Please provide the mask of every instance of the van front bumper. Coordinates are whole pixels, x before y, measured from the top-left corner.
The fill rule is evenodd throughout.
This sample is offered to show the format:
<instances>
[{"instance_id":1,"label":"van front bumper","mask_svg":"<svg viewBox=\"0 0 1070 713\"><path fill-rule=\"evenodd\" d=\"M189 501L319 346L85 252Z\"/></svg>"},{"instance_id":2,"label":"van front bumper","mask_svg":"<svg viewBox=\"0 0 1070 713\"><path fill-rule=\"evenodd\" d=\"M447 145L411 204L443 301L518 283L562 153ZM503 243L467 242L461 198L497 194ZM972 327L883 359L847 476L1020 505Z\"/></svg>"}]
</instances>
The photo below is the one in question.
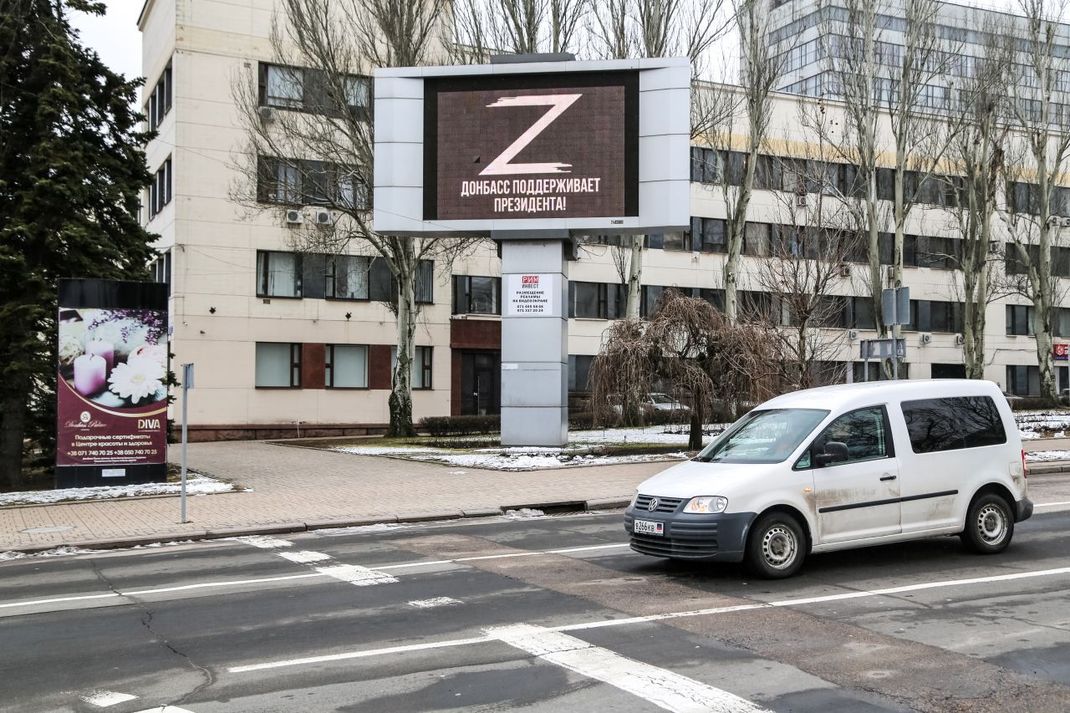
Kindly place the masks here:
<instances>
[{"instance_id":1,"label":"van front bumper","mask_svg":"<svg viewBox=\"0 0 1070 713\"><path fill-rule=\"evenodd\" d=\"M651 512L629 508L625 512L625 529L631 537L630 546L634 551L651 556L685 560L739 562L743 559L748 531L757 514L751 513L686 514L679 512L669 513ZM634 533L635 519L663 523L664 533L659 535Z\"/></svg>"},{"instance_id":2,"label":"van front bumper","mask_svg":"<svg viewBox=\"0 0 1070 713\"><path fill-rule=\"evenodd\" d=\"M1024 498L1015 503L1015 522L1020 522L1029 518L1032 516L1034 508L1033 502L1029 498Z\"/></svg>"}]
</instances>

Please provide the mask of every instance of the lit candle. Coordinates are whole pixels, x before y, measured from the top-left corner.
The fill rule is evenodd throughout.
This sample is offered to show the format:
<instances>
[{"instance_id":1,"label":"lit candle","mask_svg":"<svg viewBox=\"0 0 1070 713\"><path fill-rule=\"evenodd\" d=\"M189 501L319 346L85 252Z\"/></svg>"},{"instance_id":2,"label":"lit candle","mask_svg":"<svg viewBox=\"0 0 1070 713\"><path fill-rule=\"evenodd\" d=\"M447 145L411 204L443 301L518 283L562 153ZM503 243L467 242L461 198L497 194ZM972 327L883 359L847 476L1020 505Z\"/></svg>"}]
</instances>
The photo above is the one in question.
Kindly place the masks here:
<instances>
[{"instance_id":1,"label":"lit candle","mask_svg":"<svg viewBox=\"0 0 1070 713\"><path fill-rule=\"evenodd\" d=\"M97 355L103 358L106 363L106 372L110 373L113 368L115 363L114 354L114 345L110 342L99 340L93 340L86 343L86 354L93 355Z\"/></svg>"},{"instance_id":2,"label":"lit candle","mask_svg":"<svg viewBox=\"0 0 1070 713\"><path fill-rule=\"evenodd\" d=\"M107 362L102 356L94 354L84 354L74 359L74 388L84 396L91 396L103 390L106 382L106 376Z\"/></svg>"}]
</instances>

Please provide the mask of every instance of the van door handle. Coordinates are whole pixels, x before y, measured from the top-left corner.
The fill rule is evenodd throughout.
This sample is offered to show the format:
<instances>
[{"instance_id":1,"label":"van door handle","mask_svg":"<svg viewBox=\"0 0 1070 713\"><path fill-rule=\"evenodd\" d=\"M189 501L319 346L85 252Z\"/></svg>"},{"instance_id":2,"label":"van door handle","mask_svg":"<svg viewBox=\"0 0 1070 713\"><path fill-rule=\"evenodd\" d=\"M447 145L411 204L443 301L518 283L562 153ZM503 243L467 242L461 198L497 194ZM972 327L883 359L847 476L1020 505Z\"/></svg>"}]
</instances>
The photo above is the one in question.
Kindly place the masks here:
<instances>
[{"instance_id":1,"label":"van door handle","mask_svg":"<svg viewBox=\"0 0 1070 713\"><path fill-rule=\"evenodd\" d=\"M880 476L880 481L884 482L885 481L891 481L896 479L897 477L896 475L886 474L881 477Z\"/></svg>"}]
</instances>

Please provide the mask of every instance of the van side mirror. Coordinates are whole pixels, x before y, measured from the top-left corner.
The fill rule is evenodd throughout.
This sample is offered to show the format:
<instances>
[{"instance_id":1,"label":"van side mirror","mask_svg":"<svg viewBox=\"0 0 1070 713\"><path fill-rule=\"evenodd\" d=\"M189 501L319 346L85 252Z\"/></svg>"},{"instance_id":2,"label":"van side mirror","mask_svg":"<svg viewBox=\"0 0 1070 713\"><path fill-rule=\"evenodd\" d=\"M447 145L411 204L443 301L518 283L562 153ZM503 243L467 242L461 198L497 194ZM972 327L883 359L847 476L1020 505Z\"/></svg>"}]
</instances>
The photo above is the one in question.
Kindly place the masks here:
<instances>
[{"instance_id":1,"label":"van side mirror","mask_svg":"<svg viewBox=\"0 0 1070 713\"><path fill-rule=\"evenodd\" d=\"M815 463L818 467L823 467L833 463L847 461L849 456L846 444L842 442L830 441L825 444L823 453L816 454L814 457Z\"/></svg>"}]
</instances>

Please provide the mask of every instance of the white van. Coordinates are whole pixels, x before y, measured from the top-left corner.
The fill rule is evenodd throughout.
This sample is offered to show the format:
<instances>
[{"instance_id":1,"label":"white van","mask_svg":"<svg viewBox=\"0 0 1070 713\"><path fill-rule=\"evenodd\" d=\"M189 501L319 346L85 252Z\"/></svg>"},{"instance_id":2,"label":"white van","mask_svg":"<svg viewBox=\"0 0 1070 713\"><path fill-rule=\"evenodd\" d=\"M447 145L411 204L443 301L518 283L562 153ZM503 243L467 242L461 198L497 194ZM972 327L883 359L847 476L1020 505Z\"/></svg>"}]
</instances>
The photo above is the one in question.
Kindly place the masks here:
<instances>
[{"instance_id":1,"label":"white van","mask_svg":"<svg viewBox=\"0 0 1070 713\"><path fill-rule=\"evenodd\" d=\"M908 380L831 386L800 391L776 397L746 414L690 461L674 466L642 483L624 515L632 549L643 554L680 560L742 561L756 575L771 578L787 577L798 571L808 553L884 544L944 534L958 534L975 552L997 553L1009 546L1015 523L1031 517L1033 506L1027 495L1025 456L1011 409L995 383L975 380Z\"/></svg>"}]
</instances>

